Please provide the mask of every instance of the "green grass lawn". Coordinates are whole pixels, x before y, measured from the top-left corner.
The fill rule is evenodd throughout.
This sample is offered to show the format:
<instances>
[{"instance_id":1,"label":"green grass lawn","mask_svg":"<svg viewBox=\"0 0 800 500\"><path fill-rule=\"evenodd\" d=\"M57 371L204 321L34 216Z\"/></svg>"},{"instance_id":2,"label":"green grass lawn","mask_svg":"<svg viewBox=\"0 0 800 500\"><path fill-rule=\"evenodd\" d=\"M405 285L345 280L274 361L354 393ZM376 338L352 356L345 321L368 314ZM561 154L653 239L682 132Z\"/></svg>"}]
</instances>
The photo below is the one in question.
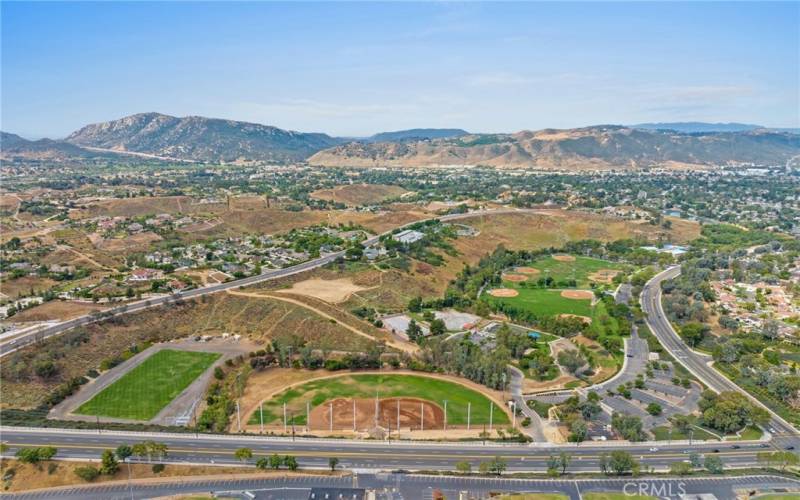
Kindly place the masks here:
<instances>
[{"instance_id":1,"label":"green grass lawn","mask_svg":"<svg viewBox=\"0 0 800 500\"><path fill-rule=\"evenodd\" d=\"M217 353L182 351L164 349L155 353L77 409L78 414L130 419L146 421L154 417L221 356Z\"/></svg>"},{"instance_id":2,"label":"green grass lawn","mask_svg":"<svg viewBox=\"0 0 800 500\"><path fill-rule=\"evenodd\" d=\"M740 432L741 436L734 439L741 440L757 440L761 438L763 431L759 427L751 425Z\"/></svg>"},{"instance_id":3,"label":"green grass lawn","mask_svg":"<svg viewBox=\"0 0 800 500\"><path fill-rule=\"evenodd\" d=\"M575 261L571 262L559 261L549 256L534 261L527 266L540 270L539 274L532 276L531 280L534 281L541 277L545 278L549 276L557 281L561 281L575 279L577 283L578 288L588 288L590 283L589 275L603 269L614 269L623 270L625 266L620 264L600 259L579 256L575 256Z\"/></svg>"},{"instance_id":4,"label":"green grass lawn","mask_svg":"<svg viewBox=\"0 0 800 500\"><path fill-rule=\"evenodd\" d=\"M443 401L447 399L447 422L456 425L467 424L467 404L471 403L471 425L489 424L490 400L479 392L457 383L423 376L390 374L383 375L371 374L355 374L331 378L314 380L286 390L267 401L263 405L264 424L280 422L282 418L283 404L287 404L287 411L295 415L295 424L304 425L307 401L314 407L336 398L374 398L377 390L381 398L410 397L425 399L443 407ZM493 423L498 425L509 424L509 419L505 412L494 404ZM250 424L257 424L261 421L258 409L250 419Z\"/></svg>"},{"instance_id":5,"label":"green grass lawn","mask_svg":"<svg viewBox=\"0 0 800 500\"><path fill-rule=\"evenodd\" d=\"M507 288L514 288L518 291L519 295L515 297L506 297L500 298L487 295L487 299L492 302L505 302L520 308L529 310L539 315L550 316L561 314L572 314L590 317L592 316L591 299L571 299L560 296L561 290L541 289L530 289L517 287L512 283L506 283Z\"/></svg>"},{"instance_id":6,"label":"green grass lawn","mask_svg":"<svg viewBox=\"0 0 800 500\"><path fill-rule=\"evenodd\" d=\"M672 433L669 432L669 426L662 426L651 429L651 431L654 436L655 440L665 441L672 440L689 440L689 434L685 434L673 429ZM692 437L693 440L714 440L719 441L719 438L715 435L699 428L695 427Z\"/></svg>"}]
</instances>

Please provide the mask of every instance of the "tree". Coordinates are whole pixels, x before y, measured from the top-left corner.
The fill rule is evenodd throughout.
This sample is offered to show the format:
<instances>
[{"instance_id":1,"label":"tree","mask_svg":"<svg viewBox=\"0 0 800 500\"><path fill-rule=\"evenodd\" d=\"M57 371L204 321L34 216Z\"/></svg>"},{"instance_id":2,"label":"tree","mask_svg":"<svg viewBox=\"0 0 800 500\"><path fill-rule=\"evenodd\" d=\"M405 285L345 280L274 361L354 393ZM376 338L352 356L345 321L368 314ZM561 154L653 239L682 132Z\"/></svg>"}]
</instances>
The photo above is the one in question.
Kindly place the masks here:
<instances>
[{"instance_id":1,"label":"tree","mask_svg":"<svg viewBox=\"0 0 800 500\"><path fill-rule=\"evenodd\" d=\"M464 474L469 474L471 471L471 465L469 462L465 461L460 461L455 464L455 466L457 471Z\"/></svg>"},{"instance_id":2,"label":"tree","mask_svg":"<svg viewBox=\"0 0 800 500\"><path fill-rule=\"evenodd\" d=\"M689 462L680 461L678 462L674 462L670 464L670 473L676 475L685 476L683 475L688 475L692 473L692 466Z\"/></svg>"},{"instance_id":3,"label":"tree","mask_svg":"<svg viewBox=\"0 0 800 500\"><path fill-rule=\"evenodd\" d=\"M101 462L100 473L106 475L113 475L117 473L119 469L119 464L113 450L108 449L104 450L101 456Z\"/></svg>"},{"instance_id":4,"label":"tree","mask_svg":"<svg viewBox=\"0 0 800 500\"><path fill-rule=\"evenodd\" d=\"M561 452L558 457L559 465L561 469L561 475L565 474L566 470L571 462L572 458L571 454L565 452Z\"/></svg>"},{"instance_id":5,"label":"tree","mask_svg":"<svg viewBox=\"0 0 800 500\"><path fill-rule=\"evenodd\" d=\"M747 424L763 425L769 418L767 411L754 405L745 395L732 391L723 392L719 394L707 390L702 393L698 405L702 413L703 422L710 427L726 433L733 433L743 429Z\"/></svg>"},{"instance_id":6,"label":"tree","mask_svg":"<svg viewBox=\"0 0 800 500\"><path fill-rule=\"evenodd\" d=\"M656 416L661 415L663 410L660 404L656 403L649 403L646 408L647 412L651 415Z\"/></svg>"},{"instance_id":7,"label":"tree","mask_svg":"<svg viewBox=\"0 0 800 500\"><path fill-rule=\"evenodd\" d=\"M689 461L692 466L692 467L697 468L701 467L703 463L702 461L702 457L697 453L693 452L689 454Z\"/></svg>"},{"instance_id":8,"label":"tree","mask_svg":"<svg viewBox=\"0 0 800 500\"><path fill-rule=\"evenodd\" d=\"M339 463L339 459L336 457L330 457L328 462L331 472L335 470Z\"/></svg>"},{"instance_id":9,"label":"tree","mask_svg":"<svg viewBox=\"0 0 800 500\"><path fill-rule=\"evenodd\" d=\"M57 454L57 448L49 446L47 447L42 447L38 449L39 456L41 460L45 461L50 460Z\"/></svg>"},{"instance_id":10,"label":"tree","mask_svg":"<svg viewBox=\"0 0 800 500\"><path fill-rule=\"evenodd\" d=\"M122 445L118 446L115 452L118 459L124 462L133 454L133 449L128 445Z\"/></svg>"},{"instance_id":11,"label":"tree","mask_svg":"<svg viewBox=\"0 0 800 500\"><path fill-rule=\"evenodd\" d=\"M430 322L430 331L431 335L443 335L446 331L446 327L445 322L441 319L435 319Z\"/></svg>"},{"instance_id":12,"label":"tree","mask_svg":"<svg viewBox=\"0 0 800 500\"><path fill-rule=\"evenodd\" d=\"M289 470L293 471L297 470L299 465L298 464L297 459L293 456L288 455L283 458L283 463Z\"/></svg>"},{"instance_id":13,"label":"tree","mask_svg":"<svg viewBox=\"0 0 800 500\"><path fill-rule=\"evenodd\" d=\"M588 435L588 426L585 421L579 418L575 418L570 422L569 427L570 433L568 437L568 441L571 442L579 443L585 440Z\"/></svg>"},{"instance_id":14,"label":"tree","mask_svg":"<svg viewBox=\"0 0 800 500\"><path fill-rule=\"evenodd\" d=\"M607 467L617 475L621 475L638 470L638 463L630 453L620 450L615 450L610 453Z\"/></svg>"},{"instance_id":15,"label":"tree","mask_svg":"<svg viewBox=\"0 0 800 500\"><path fill-rule=\"evenodd\" d=\"M422 309L422 301L421 297L418 296L411 299L410 300L408 305L408 309L410 312L414 312L416 313L421 311Z\"/></svg>"},{"instance_id":16,"label":"tree","mask_svg":"<svg viewBox=\"0 0 800 500\"><path fill-rule=\"evenodd\" d=\"M406 333L410 341L417 342L422 336L422 331L420 327L413 318L409 323L407 328Z\"/></svg>"},{"instance_id":17,"label":"tree","mask_svg":"<svg viewBox=\"0 0 800 500\"><path fill-rule=\"evenodd\" d=\"M691 347L697 346L704 338L709 329L707 326L701 323L691 322L680 327L680 335Z\"/></svg>"},{"instance_id":18,"label":"tree","mask_svg":"<svg viewBox=\"0 0 800 500\"><path fill-rule=\"evenodd\" d=\"M716 456L710 455L705 458L704 466L711 474L721 474L724 469L722 459Z\"/></svg>"},{"instance_id":19,"label":"tree","mask_svg":"<svg viewBox=\"0 0 800 500\"><path fill-rule=\"evenodd\" d=\"M495 456L493 460L490 462L489 471L499 476L506 470L507 464L505 460L501 457Z\"/></svg>"},{"instance_id":20,"label":"tree","mask_svg":"<svg viewBox=\"0 0 800 500\"><path fill-rule=\"evenodd\" d=\"M586 364L586 362L577 349L569 349L559 352L557 357L558 363L570 372L574 374L582 367Z\"/></svg>"},{"instance_id":21,"label":"tree","mask_svg":"<svg viewBox=\"0 0 800 500\"><path fill-rule=\"evenodd\" d=\"M138 457L143 458L148 456L148 445L144 442L139 443L135 443L132 447L132 453Z\"/></svg>"},{"instance_id":22,"label":"tree","mask_svg":"<svg viewBox=\"0 0 800 500\"><path fill-rule=\"evenodd\" d=\"M269 463L271 468L275 470L279 469L283 463L283 462L280 456L276 454L274 454L270 456Z\"/></svg>"},{"instance_id":23,"label":"tree","mask_svg":"<svg viewBox=\"0 0 800 500\"><path fill-rule=\"evenodd\" d=\"M255 464L256 468L263 470L267 468L269 465L269 460L265 457L261 457L257 459Z\"/></svg>"},{"instance_id":24,"label":"tree","mask_svg":"<svg viewBox=\"0 0 800 500\"><path fill-rule=\"evenodd\" d=\"M645 439L642 422L640 418L635 416L617 413L612 414L612 428L620 434L625 439L632 441L641 441Z\"/></svg>"},{"instance_id":25,"label":"tree","mask_svg":"<svg viewBox=\"0 0 800 500\"><path fill-rule=\"evenodd\" d=\"M250 448L242 447L235 450L234 455L240 462L245 462L249 460L253 457L253 453Z\"/></svg>"},{"instance_id":26,"label":"tree","mask_svg":"<svg viewBox=\"0 0 800 500\"><path fill-rule=\"evenodd\" d=\"M599 466L601 473L606 474L608 473L609 463L609 459L608 455L604 452L602 452L599 456Z\"/></svg>"},{"instance_id":27,"label":"tree","mask_svg":"<svg viewBox=\"0 0 800 500\"><path fill-rule=\"evenodd\" d=\"M547 463L547 472L549 476L554 477L558 475L558 470L560 466L559 457L551 454L548 458Z\"/></svg>"},{"instance_id":28,"label":"tree","mask_svg":"<svg viewBox=\"0 0 800 500\"><path fill-rule=\"evenodd\" d=\"M77 468L73 471L77 476L87 482L91 482L98 477L100 473L97 468L89 466L82 466Z\"/></svg>"}]
</instances>

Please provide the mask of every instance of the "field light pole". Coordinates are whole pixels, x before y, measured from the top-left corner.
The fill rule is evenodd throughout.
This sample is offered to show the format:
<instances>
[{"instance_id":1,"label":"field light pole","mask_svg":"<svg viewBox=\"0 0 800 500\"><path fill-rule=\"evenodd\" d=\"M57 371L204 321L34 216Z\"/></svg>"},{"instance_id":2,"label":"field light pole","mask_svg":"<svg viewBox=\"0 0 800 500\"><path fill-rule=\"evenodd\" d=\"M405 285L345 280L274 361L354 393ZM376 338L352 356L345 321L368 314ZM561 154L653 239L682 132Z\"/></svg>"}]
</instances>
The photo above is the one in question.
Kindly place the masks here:
<instances>
[{"instance_id":1,"label":"field light pole","mask_svg":"<svg viewBox=\"0 0 800 500\"><path fill-rule=\"evenodd\" d=\"M471 412L471 402L468 402L468 407L467 424L467 428L468 432L470 430Z\"/></svg>"},{"instance_id":2,"label":"field light pole","mask_svg":"<svg viewBox=\"0 0 800 500\"><path fill-rule=\"evenodd\" d=\"M287 413L286 404L284 401L283 406L283 417L284 429L284 433L288 432L287 431Z\"/></svg>"},{"instance_id":3,"label":"field light pole","mask_svg":"<svg viewBox=\"0 0 800 500\"><path fill-rule=\"evenodd\" d=\"M421 401L420 405L421 413L420 412L421 418L421 430L424 431L424 405Z\"/></svg>"},{"instance_id":4,"label":"field light pole","mask_svg":"<svg viewBox=\"0 0 800 500\"><path fill-rule=\"evenodd\" d=\"M263 427L263 400L260 405L260 431L263 435L264 430Z\"/></svg>"},{"instance_id":5,"label":"field light pole","mask_svg":"<svg viewBox=\"0 0 800 500\"><path fill-rule=\"evenodd\" d=\"M489 428L489 432L493 431L492 430L493 416L493 402L490 402L490 411Z\"/></svg>"},{"instance_id":6,"label":"field light pole","mask_svg":"<svg viewBox=\"0 0 800 500\"><path fill-rule=\"evenodd\" d=\"M445 398L444 403L444 415L443 430L445 430L446 432L447 426L447 402L448 402Z\"/></svg>"},{"instance_id":7,"label":"field light pole","mask_svg":"<svg viewBox=\"0 0 800 500\"><path fill-rule=\"evenodd\" d=\"M306 406L306 432L310 431L310 402L307 401Z\"/></svg>"}]
</instances>

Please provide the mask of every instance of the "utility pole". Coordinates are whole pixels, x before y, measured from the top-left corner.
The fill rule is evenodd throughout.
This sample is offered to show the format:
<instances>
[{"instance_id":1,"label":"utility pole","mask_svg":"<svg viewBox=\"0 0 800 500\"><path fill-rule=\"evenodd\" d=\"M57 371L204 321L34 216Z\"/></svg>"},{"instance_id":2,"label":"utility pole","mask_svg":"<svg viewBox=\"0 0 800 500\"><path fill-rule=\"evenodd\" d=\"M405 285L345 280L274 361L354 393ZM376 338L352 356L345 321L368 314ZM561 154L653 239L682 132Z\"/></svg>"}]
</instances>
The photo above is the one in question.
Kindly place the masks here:
<instances>
[{"instance_id":1,"label":"utility pole","mask_svg":"<svg viewBox=\"0 0 800 500\"><path fill-rule=\"evenodd\" d=\"M306 432L310 431L310 402L307 401L306 406Z\"/></svg>"},{"instance_id":2,"label":"utility pole","mask_svg":"<svg viewBox=\"0 0 800 500\"><path fill-rule=\"evenodd\" d=\"M424 431L424 403L421 402L420 404L421 414L421 430Z\"/></svg>"},{"instance_id":3,"label":"utility pole","mask_svg":"<svg viewBox=\"0 0 800 500\"><path fill-rule=\"evenodd\" d=\"M263 400L260 405L260 433L264 434L262 433L264 432L263 425Z\"/></svg>"},{"instance_id":4,"label":"utility pole","mask_svg":"<svg viewBox=\"0 0 800 500\"><path fill-rule=\"evenodd\" d=\"M329 411L330 409L329 416L329 429L331 433L333 430L333 406L331 401L329 404Z\"/></svg>"},{"instance_id":5,"label":"utility pole","mask_svg":"<svg viewBox=\"0 0 800 500\"><path fill-rule=\"evenodd\" d=\"M468 432L470 430L471 412L471 402L468 402L468 407L467 424L467 428Z\"/></svg>"},{"instance_id":6,"label":"utility pole","mask_svg":"<svg viewBox=\"0 0 800 500\"><path fill-rule=\"evenodd\" d=\"M492 430L493 416L493 402L490 402L490 411L489 428L489 432L493 431Z\"/></svg>"},{"instance_id":7,"label":"utility pole","mask_svg":"<svg viewBox=\"0 0 800 500\"><path fill-rule=\"evenodd\" d=\"M357 425L356 424L356 404L355 397L352 402L353 402L353 432L356 432Z\"/></svg>"},{"instance_id":8,"label":"utility pole","mask_svg":"<svg viewBox=\"0 0 800 500\"><path fill-rule=\"evenodd\" d=\"M283 415L284 433L288 432L287 431L287 413L286 404L284 401L283 406Z\"/></svg>"},{"instance_id":9,"label":"utility pole","mask_svg":"<svg viewBox=\"0 0 800 500\"><path fill-rule=\"evenodd\" d=\"M96 426L98 434L101 434L101 430L100 425L99 415L96 415Z\"/></svg>"},{"instance_id":10,"label":"utility pole","mask_svg":"<svg viewBox=\"0 0 800 500\"><path fill-rule=\"evenodd\" d=\"M291 417L292 435L292 440L294 443L295 439L295 432L294 417L294 413L292 413Z\"/></svg>"},{"instance_id":11,"label":"utility pole","mask_svg":"<svg viewBox=\"0 0 800 500\"><path fill-rule=\"evenodd\" d=\"M445 430L446 432L447 426L447 400L444 400L444 415L443 430Z\"/></svg>"}]
</instances>

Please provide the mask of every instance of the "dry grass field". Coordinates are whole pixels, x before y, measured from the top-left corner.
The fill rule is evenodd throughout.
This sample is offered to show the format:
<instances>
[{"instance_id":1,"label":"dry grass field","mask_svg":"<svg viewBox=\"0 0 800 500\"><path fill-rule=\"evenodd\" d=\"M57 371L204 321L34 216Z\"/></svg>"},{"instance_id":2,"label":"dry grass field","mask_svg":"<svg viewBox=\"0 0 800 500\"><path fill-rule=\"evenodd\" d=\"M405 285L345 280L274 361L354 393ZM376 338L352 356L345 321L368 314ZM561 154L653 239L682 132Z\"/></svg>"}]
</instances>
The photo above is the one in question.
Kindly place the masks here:
<instances>
[{"instance_id":1,"label":"dry grass field","mask_svg":"<svg viewBox=\"0 0 800 500\"><path fill-rule=\"evenodd\" d=\"M356 206L376 204L388 199L397 198L408 191L398 186L374 184L351 184L347 185L337 186L331 189L318 190L309 194L313 198L343 203L349 206Z\"/></svg>"},{"instance_id":2,"label":"dry grass field","mask_svg":"<svg viewBox=\"0 0 800 500\"><path fill-rule=\"evenodd\" d=\"M92 303L63 301L59 300L53 300L16 314L13 318L13 322L32 322L56 320L65 320L88 314L94 311L100 311L106 308L106 306Z\"/></svg>"},{"instance_id":3,"label":"dry grass field","mask_svg":"<svg viewBox=\"0 0 800 500\"><path fill-rule=\"evenodd\" d=\"M14 470L13 478L9 482L9 488L5 491L16 492L34 489L74 485L78 486L87 484L74 473L75 468L88 466L97 467L98 462L86 462L60 461L41 464L26 464L13 460L3 460L0 464L0 472L4 477L10 469ZM284 470L277 472L269 472L261 471L252 467L166 465L162 472L156 474L152 470L152 464L131 464L131 478L135 480L165 478L176 478L184 476L223 477L231 479L237 475L259 475L257 477L284 476L288 473ZM128 481L128 467L123 465L115 475L100 475L93 483ZM312 473L316 475L328 475L325 471L316 470L308 473ZM191 499L207 497L199 495L191 495ZM50 470L50 463L54 465L54 469ZM300 471L293 474L304 474Z\"/></svg>"},{"instance_id":4,"label":"dry grass field","mask_svg":"<svg viewBox=\"0 0 800 500\"><path fill-rule=\"evenodd\" d=\"M44 278L36 276L26 276L12 280L6 280L0 281L0 293L12 300L24 295L29 295L31 291L38 292L46 290L54 286L57 282L48 278Z\"/></svg>"},{"instance_id":5,"label":"dry grass field","mask_svg":"<svg viewBox=\"0 0 800 500\"><path fill-rule=\"evenodd\" d=\"M0 368L0 377L3 381L0 391L0 400L2 407L28 408L37 406L56 386L73 377L84 375L88 369L98 367L101 361L118 355L133 344L140 344L146 341L162 341L198 335L220 335L225 332L240 334L258 344L266 344L272 337L289 343L301 337L313 348L331 351L363 351L373 343L368 338L355 334L338 323L319 316L306 308L276 300L219 294L194 301L189 301L108 320L48 340L34 348L24 349L8 356ZM34 375L32 369L37 359L47 359L51 354L59 372L54 378L42 379ZM340 311L320 301L322 305L329 307L332 314L345 315ZM372 327L378 335L386 335Z\"/></svg>"}]
</instances>

